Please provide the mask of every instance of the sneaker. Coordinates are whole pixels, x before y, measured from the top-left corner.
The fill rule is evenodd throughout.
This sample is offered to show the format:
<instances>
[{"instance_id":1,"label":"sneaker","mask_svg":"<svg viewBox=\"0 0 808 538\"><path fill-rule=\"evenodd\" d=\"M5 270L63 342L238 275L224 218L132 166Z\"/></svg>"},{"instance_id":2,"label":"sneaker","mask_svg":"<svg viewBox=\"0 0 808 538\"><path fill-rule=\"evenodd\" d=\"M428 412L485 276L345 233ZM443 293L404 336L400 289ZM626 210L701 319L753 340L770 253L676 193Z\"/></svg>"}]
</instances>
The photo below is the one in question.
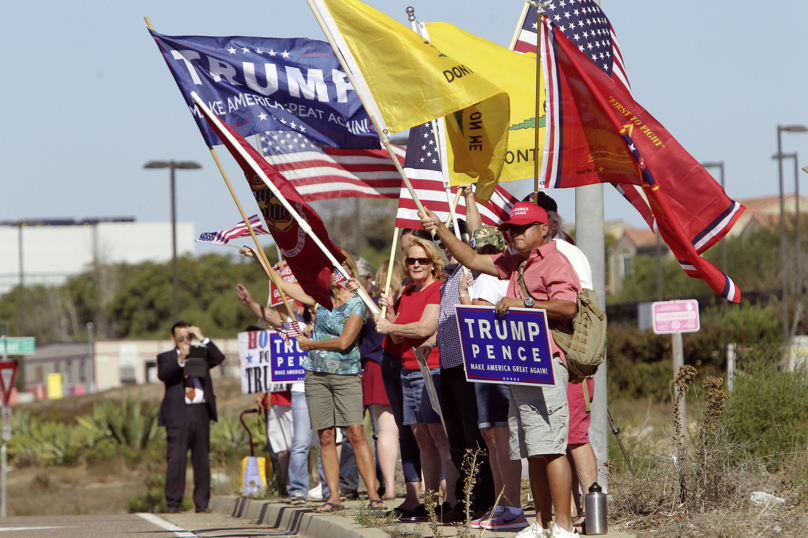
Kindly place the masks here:
<instances>
[{"instance_id":1,"label":"sneaker","mask_svg":"<svg viewBox=\"0 0 808 538\"><path fill-rule=\"evenodd\" d=\"M306 498L303 494L297 493L296 494L292 494L290 497L290 504L293 505L302 505L306 503Z\"/></svg>"},{"instance_id":2,"label":"sneaker","mask_svg":"<svg viewBox=\"0 0 808 538\"><path fill-rule=\"evenodd\" d=\"M477 521L480 521L480 528L499 531L521 529L529 526L523 510L511 507L503 506L499 506L492 514Z\"/></svg>"},{"instance_id":3,"label":"sneaker","mask_svg":"<svg viewBox=\"0 0 808 538\"><path fill-rule=\"evenodd\" d=\"M491 518L491 510L490 510L485 513L485 515L480 518L471 521L470 526L471 528L475 529L479 529L484 521Z\"/></svg>"},{"instance_id":4,"label":"sneaker","mask_svg":"<svg viewBox=\"0 0 808 538\"><path fill-rule=\"evenodd\" d=\"M555 538L576 538L580 535L575 529L572 533L563 529L555 523L552 524L550 537Z\"/></svg>"},{"instance_id":5,"label":"sneaker","mask_svg":"<svg viewBox=\"0 0 808 538\"><path fill-rule=\"evenodd\" d=\"M543 534L543 529L541 525L537 520L533 524L516 534L514 538L540 538Z\"/></svg>"},{"instance_id":6,"label":"sneaker","mask_svg":"<svg viewBox=\"0 0 808 538\"><path fill-rule=\"evenodd\" d=\"M316 502L324 500L322 493L322 484L318 484L315 488L309 490L308 494L308 498L313 501Z\"/></svg>"}]
</instances>

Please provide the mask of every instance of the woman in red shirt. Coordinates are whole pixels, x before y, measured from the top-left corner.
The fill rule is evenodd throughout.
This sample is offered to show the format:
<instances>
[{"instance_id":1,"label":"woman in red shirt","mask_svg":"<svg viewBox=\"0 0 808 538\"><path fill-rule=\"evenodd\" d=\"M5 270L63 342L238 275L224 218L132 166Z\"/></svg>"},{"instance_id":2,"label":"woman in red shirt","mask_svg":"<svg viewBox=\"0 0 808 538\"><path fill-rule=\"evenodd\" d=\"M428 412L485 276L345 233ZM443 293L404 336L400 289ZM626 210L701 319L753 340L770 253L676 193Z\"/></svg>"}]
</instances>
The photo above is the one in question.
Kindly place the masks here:
<instances>
[{"instance_id":1,"label":"woman in red shirt","mask_svg":"<svg viewBox=\"0 0 808 538\"><path fill-rule=\"evenodd\" d=\"M455 484L460 475L452 462L447 438L439 415L433 409L418 362L428 366L437 394L440 390L440 351L434 347L440 306L440 286L446 275L443 262L433 242L414 237L403 252L406 275L411 281L395 304L383 295L378 304L388 307L386 318L377 320L377 332L388 335L383 342L383 348L388 354L400 355L402 362L401 374L404 404L404 425L410 425L420 449L421 463L426 489L436 491L441 487L441 462L447 484ZM448 512L457 501L454 489L444 487L444 500L443 513ZM428 516L422 504L411 512L411 517Z\"/></svg>"}]
</instances>

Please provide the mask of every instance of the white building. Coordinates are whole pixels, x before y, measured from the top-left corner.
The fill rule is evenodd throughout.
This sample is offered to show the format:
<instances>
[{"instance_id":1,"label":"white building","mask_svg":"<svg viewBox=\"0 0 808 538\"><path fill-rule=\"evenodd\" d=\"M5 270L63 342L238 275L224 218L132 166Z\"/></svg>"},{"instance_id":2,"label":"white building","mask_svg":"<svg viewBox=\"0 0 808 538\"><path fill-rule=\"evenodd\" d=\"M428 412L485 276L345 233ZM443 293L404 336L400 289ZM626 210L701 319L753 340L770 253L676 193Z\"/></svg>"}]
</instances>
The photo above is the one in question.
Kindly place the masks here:
<instances>
[{"instance_id":1,"label":"white building","mask_svg":"<svg viewBox=\"0 0 808 538\"><path fill-rule=\"evenodd\" d=\"M66 220L48 220L20 226L15 223L0 223L0 297L19 283L20 259L20 236L22 240L24 285L40 284L57 285L64 283L67 278L85 271L96 259L103 263L122 263L137 264L145 261L166 262L172 258L171 222L136 222L132 219L91 219L80 221ZM177 255L194 254L194 222L177 222Z\"/></svg>"}]
</instances>

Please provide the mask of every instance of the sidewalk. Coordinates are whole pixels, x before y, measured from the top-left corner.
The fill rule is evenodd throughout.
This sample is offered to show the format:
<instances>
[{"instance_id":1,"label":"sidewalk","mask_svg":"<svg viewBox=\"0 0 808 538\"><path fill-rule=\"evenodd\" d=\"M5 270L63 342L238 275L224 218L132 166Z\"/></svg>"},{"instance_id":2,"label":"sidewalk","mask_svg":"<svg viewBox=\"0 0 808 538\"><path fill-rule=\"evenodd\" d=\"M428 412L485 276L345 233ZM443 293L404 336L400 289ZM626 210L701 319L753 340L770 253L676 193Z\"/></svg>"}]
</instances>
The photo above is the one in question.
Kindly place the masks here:
<instances>
[{"instance_id":1,"label":"sidewalk","mask_svg":"<svg viewBox=\"0 0 808 538\"><path fill-rule=\"evenodd\" d=\"M287 535L295 535L299 538L390 538L390 534L379 528L365 528L355 522L354 517L359 506L359 501L344 502L346 510L330 514L316 514L312 510L318 503L311 503L301 506L293 506L286 502L276 501L254 500L246 498L225 496L211 499L210 508L214 513L238 519L243 523L247 523L275 530L271 534L283 533ZM428 521L418 523L399 523L404 534L417 533L423 538L432 537L432 532ZM512 538L518 532L472 530L475 536ZM446 538L457 537L457 528L453 525L447 524L439 526L439 531ZM635 538L634 534L611 529L607 536L611 538ZM532 524L535 513L531 510L525 513Z\"/></svg>"}]
</instances>

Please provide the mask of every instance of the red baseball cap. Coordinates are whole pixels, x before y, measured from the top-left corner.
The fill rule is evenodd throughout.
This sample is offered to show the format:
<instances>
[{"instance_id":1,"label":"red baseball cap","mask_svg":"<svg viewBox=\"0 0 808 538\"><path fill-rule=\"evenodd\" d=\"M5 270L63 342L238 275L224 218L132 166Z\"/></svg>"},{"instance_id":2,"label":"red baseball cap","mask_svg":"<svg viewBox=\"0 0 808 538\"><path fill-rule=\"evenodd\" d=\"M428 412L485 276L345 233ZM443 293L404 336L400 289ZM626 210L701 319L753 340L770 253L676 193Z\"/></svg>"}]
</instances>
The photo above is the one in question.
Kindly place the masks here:
<instances>
[{"instance_id":1,"label":"red baseball cap","mask_svg":"<svg viewBox=\"0 0 808 538\"><path fill-rule=\"evenodd\" d=\"M530 202L517 202L512 208L510 214L509 219L498 226L499 230L504 232L508 227L514 225L518 226L536 223L548 224L548 218L546 210Z\"/></svg>"}]
</instances>

